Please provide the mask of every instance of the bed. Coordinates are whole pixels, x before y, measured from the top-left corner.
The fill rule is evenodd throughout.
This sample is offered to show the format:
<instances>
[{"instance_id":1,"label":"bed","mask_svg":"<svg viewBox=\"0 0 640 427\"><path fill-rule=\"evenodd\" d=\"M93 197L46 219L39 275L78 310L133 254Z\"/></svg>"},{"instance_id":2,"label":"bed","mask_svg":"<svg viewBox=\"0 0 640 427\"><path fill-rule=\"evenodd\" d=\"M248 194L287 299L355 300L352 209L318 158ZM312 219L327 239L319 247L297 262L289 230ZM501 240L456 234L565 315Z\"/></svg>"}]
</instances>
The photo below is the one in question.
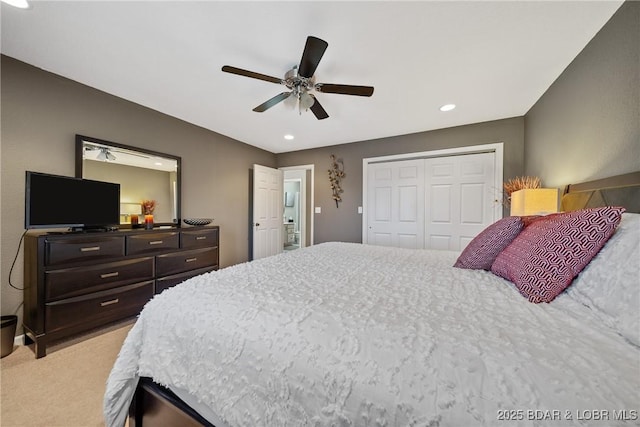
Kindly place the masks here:
<instances>
[{"instance_id":1,"label":"bed","mask_svg":"<svg viewBox=\"0 0 640 427\"><path fill-rule=\"evenodd\" d=\"M195 277L155 297L145 307L125 341L108 380L104 403L106 426L123 426L128 416L130 427L162 425L202 425L220 427L259 426L495 426L640 425L640 270L640 215L635 197L640 181L635 173L614 185L626 187L616 204L628 207L602 248L575 279L549 303L531 304L515 284L487 270L452 267L463 255L455 252L403 249L334 242L322 244L239 265ZM608 181L597 183L600 188L570 187L565 198L578 210L608 195Z\"/></svg>"}]
</instances>

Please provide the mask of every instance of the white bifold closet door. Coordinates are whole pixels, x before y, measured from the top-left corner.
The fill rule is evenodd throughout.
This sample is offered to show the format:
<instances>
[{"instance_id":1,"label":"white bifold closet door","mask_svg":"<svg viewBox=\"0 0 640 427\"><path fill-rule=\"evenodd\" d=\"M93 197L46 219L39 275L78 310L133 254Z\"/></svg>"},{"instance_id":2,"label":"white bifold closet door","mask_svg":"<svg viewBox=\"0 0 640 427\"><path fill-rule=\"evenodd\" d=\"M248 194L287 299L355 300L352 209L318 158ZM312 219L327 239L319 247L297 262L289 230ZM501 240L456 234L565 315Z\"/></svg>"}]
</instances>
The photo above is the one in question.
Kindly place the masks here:
<instances>
[{"instance_id":1,"label":"white bifold closet door","mask_svg":"<svg viewBox=\"0 0 640 427\"><path fill-rule=\"evenodd\" d=\"M486 227L494 222L494 176L495 170L494 153L480 153L448 157L425 159L425 248L447 250L462 250L478 234Z\"/></svg>"},{"instance_id":2,"label":"white bifold closet door","mask_svg":"<svg viewBox=\"0 0 640 427\"><path fill-rule=\"evenodd\" d=\"M422 248L424 244L424 159L370 164L368 168L368 236L368 244L409 248Z\"/></svg>"},{"instance_id":3,"label":"white bifold closet door","mask_svg":"<svg viewBox=\"0 0 640 427\"><path fill-rule=\"evenodd\" d=\"M483 229L495 221L494 195L495 152L379 163L368 165L367 224L367 240L368 244L414 248L426 248L448 250L461 250Z\"/></svg>"}]
</instances>

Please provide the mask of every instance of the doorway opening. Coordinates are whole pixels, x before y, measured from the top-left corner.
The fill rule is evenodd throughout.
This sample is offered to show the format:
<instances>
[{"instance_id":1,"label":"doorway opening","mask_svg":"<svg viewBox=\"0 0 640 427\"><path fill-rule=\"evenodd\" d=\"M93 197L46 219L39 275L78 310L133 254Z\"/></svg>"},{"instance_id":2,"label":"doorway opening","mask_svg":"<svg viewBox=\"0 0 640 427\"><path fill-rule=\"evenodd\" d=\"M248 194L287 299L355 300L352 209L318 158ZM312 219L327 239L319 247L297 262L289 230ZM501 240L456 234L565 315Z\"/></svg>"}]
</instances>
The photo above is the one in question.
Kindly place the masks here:
<instances>
[{"instance_id":1,"label":"doorway opening","mask_svg":"<svg viewBox=\"0 0 640 427\"><path fill-rule=\"evenodd\" d=\"M284 181L284 235L283 242L285 251L292 250L300 248L301 242L301 207L301 179L291 179L285 178Z\"/></svg>"},{"instance_id":2,"label":"doorway opening","mask_svg":"<svg viewBox=\"0 0 640 427\"><path fill-rule=\"evenodd\" d=\"M282 167L284 181L283 196L283 250L287 251L309 246L313 244L313 215L311 215L313 203L314 185L313 179L314 175L314 165L303 165L301 166Z\"/></svg>"}]
</instances>

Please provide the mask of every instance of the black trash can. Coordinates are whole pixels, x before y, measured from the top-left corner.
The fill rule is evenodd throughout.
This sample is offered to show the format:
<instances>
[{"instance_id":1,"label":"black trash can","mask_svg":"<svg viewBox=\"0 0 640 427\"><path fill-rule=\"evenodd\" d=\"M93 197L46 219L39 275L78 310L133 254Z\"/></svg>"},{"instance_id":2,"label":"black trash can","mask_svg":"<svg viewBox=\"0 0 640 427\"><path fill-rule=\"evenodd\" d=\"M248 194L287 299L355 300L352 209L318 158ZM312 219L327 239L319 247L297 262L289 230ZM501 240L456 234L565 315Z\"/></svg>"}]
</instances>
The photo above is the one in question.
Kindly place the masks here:
<instances>
[{"instance_id":1,"label":"black trash can","mask_svg":"<svg viewBox=\"0 0 640 427\"><path fill-rule=\"evenodd\" d=\"M0 316L0 322L1 326L0 347L1 356L2 358L12 353L14 346L14 342L15 336L18 317L15 315L8 315L6 316Z\"/></svg>"}]
</instances>

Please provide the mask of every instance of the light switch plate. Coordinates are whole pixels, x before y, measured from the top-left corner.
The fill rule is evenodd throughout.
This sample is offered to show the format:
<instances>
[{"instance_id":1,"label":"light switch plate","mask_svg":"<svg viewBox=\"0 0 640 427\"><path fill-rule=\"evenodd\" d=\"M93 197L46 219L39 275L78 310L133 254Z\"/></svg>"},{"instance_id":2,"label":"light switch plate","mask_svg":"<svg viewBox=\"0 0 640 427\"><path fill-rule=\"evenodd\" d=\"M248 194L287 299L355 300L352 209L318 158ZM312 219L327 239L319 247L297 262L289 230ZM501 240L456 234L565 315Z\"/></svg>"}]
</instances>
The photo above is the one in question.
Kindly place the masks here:
<instances>
[{"instance_id":1,"label":"light switch plate","mask_svg":"<svg viewBox=\"0 0 640 427\"><path fill-rule=\"evenodd\" d=\"M316 214L320 214L321 212L321 207L315 207L314 211Z\"/></svg>"},{"instance_id":2,"label":"light switch plate","mask_svg":"<svg viewBox=\"0 0 640 427\"><path fill-rule=\"evenodd\" d=\"M362 214L363 213L363 209L362 206L359 206L358 209L358 214Z\"/></svg>"}]
</instances>

